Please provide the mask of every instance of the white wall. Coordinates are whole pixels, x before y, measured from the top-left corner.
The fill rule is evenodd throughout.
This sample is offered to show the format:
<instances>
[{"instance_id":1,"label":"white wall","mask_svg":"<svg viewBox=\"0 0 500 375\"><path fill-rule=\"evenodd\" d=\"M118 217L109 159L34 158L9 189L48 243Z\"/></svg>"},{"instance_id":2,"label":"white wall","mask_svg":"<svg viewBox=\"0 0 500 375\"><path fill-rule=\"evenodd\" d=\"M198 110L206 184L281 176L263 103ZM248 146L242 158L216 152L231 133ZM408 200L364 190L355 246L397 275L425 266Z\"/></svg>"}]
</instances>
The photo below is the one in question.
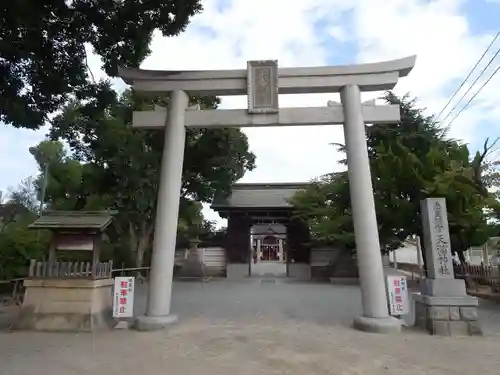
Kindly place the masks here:
<instances>
[{"instance_id":1,"label":"white wall","mask_svg":"<svg viewBox=\"0 0 500 375\"><path fill-rule=\"evenodd\" d=\"M418 262L416 246L409 244L396 250L396 259L398 263L418 264ZM480 265L482 261L482 248L473 248L468 250L466 254L466 259L472 264ZM391 254L390 257L391 263L393 260L393 254ZM492 255L490 252L490 259Z\"/></svg>"}]
</instances>

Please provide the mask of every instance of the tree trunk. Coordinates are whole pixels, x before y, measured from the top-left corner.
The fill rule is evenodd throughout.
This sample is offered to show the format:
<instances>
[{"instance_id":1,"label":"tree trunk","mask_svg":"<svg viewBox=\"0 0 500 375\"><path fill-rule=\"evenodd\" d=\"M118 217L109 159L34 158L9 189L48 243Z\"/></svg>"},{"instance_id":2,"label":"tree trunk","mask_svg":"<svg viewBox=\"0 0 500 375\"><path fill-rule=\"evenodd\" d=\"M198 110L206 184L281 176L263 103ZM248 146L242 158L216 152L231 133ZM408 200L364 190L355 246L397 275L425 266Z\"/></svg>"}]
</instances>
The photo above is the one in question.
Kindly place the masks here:
<instances>
[{"instance_id":1,"label":"tree trunk","mask_svg":"<svg viewBox=\"0 0 500 375\"><path fill-rule=\"evenodd\" d=\"M134 268L142 268L144 261L144 256L146 251L149 247L151 242L151 236L153 229L153 224L147 225L146 223L142 223L138 232L130 222L129 230L130 232L130 246L132 257L134 261ZM138 280L142 279L142 274L140 270L136 270L136 276Z\"/></svg>"},{"instance_id":2,"label":"tree trunk","mask_svg":"<svg viewBox=\"0 0 500 375\"><path fill-rule=\"evenodd\" d=\"M132 222L129 222L129 249L130 251L129 256L129 260L134 267L135 267L135 260L136 256L135 256L138 245L137 233L135 228Z\"/></svg>"},{"instance_id":3,"label":"tree trunk","mask_svg":"<svg viewBox=\"0 0 500 375\"><path fill-rule=\"evenodd\" d=\"M143 234L139 239L136 250L135 255L136 255L135 260L135 267L138 268L142 267L143 265L145 251L146 251L149 245L150 240L149 235ZM141 272L139 269L136 273L136 277L140 278L141 274Z\"/></svg>"}]
</instances>

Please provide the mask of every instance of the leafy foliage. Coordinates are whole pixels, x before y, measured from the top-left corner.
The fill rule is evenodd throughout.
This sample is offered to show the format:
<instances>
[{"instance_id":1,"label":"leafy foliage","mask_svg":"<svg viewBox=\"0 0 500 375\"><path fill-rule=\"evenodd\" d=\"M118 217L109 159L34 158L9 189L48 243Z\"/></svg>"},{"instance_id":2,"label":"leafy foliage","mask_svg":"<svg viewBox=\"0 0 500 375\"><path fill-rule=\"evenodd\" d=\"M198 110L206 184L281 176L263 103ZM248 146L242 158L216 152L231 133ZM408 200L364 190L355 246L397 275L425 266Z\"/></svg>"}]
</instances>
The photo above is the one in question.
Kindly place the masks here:
<instances>
[{"instance_id":1,"label":"leafy foliage","mask_svg":"<svg viewBox=\"0 0 500 375\"><path fill-rule=\"evenodd\" d=\"M112 209L118 211L110 238L117 247L130 249L131 262L137 265L142 264L146 250L149 249L153 233L161 156L163 149L163 135L161 131L142 131L131 128L133 110L151 108L155 105L168 105L166 101L158 98L153 100L142 100L128 91L119 97L106 83L101 83L98 96L94 100L79 102L75 101L66 107L62 113L53 120L50 132L51 141L44 141L36 149L44 149L50 164L50 175L46 198L47 205L57 209ZM187 134L180 207L179 238L194 237L204 224L201 212L201 202L211 202L216 191L227 191L235 181L242 177L246 170L254 169L255 155L248 150L248 139L239 129L188 129ZM201 108L215 109L219 102L217 98L211 97L193 98L191 102L200 104ZM66 140L72 152L71 156L58 152L62 146L57 140ZM54 141L60 145L54 147Z\"/></svg>"},{"instance_id":2,"label":"leafy foliage","mask_svg":"<svg viewBox=\"0 0 500 375\"><path fill-rule=\"evenodd\" d=\"M47 232L40 235L35 231L28 229L28 225L35 219L30 215L26 215L4 226L0 230L0 280L7 280L20 277L25 277L31 259L41 259L47 253L49 237Z\"/></svg>"},{"instance_id":3,"label":"leafy foliage","mask_svg":"<svg viewBox=\"0 0 500 375\"><path fill-rule=\"evenodd\" d=\"M328 245L335 244L351 250L355 248L354 240L353 225L351 218L351 211L347 173L331 173L314 180L307 190L297 192L292 201L295 207L295 216L309 223L311 231L311 237L317 244ZM334 216L331 212L335 212Z\"/></svg>"},{"instance_id":4,"label":"leafy foliage","mask_svg":"<svg viewBox=\"0 0 500 375\"><path fill-rule=\"evenodd\" d=\"M0 13L0 95L0 121L19 127L36 129L46 121L48 115L62 107L74 93L79 98L92 97L93 83L89 81L86 48L91 49L102 59L104 71L110 76L116 76L118 66L137 67L150 53L149 47L154 31L158 30L165 36L174 36L185 30L191 17L203 9L199 0L151 0L121 1L111 0L91 1L87 0L53 1L22 0L3 2Z\"/></svg>"},{"instance_id":5,"label":"leafy foliage","mask_svg":"<svg viewBox=\"0 0 500 375\"><path fill-rule=\"evenodd\" d=\"M367 138L381 246L383 252L398 248L409 235L422 235L420 212L420 201L428 197L446 197L452 250L461 256L468 247L483 244L491 234L491 225L487 223L486 209L496 207L494 196L487 190L497 183L494 167L486 163L486 157L494 144L485 143L484 150L471 157L467 146L455 140L446 138L446 134L431 117L424 115L424 110L416 106L416 102L406 96L399 98L388 92L384 100L389 104L399 104L401 109L401 122L394 124L384 124L367 127ZM297 215L309 220L313 231L321 240L350 248L354 246L347 171L323 177L304 192L296 195L293 200ZM346 151L344 145L336 145L342 153Z\"/></svg>"},{"instance_id":6,"label":"leafy foliage","mask_svg":"<svg viewBox=\"0 0 500 375\"><path fill-rule=\"evenodd\" d=\"M31 259L39 259L45 255L48 248L49 234L43 231L39 232L28 229L28 225L32 223L37 217L38 203L36 199L36 190L31 178L22 181L18 187L14 189L10 189L8 202L0 206L0 280L7 280L26 276L27 268Z\"/></svg>"},{"instance_id":7,"label":"leafy foliage","mask_svg":"<svg viewBox=\"0 0 500 375\"><path fill-rule=\"evenodd\" d=\"M12 213L18 214L22 214L26 211L32 213L37 212L39 203L37 195L36 182L33 177L28 177L19 184L17 188L9 188L9 199L6 205L4 205L4 208L9 207L16 208ZM2 215L4 219L6 217Z\"/></svg>"}]
</instances>

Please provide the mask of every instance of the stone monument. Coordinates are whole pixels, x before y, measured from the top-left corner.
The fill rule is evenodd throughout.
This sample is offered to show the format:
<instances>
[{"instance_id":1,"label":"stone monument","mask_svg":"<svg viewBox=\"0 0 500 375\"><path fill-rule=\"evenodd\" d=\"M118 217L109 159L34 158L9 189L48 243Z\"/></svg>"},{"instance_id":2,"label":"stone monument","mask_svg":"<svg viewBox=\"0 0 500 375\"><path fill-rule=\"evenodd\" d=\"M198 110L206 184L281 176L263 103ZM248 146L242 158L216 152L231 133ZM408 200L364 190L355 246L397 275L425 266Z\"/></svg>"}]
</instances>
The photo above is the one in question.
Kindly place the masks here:
<instances>
[{"instance_id":1,"label":"stone monument","mask_svg":"<svg viewBox=\"0 0 500 375\"><path fill-rule=\"evenodd\" d=\"M448 225L446 203L445 198L427 198L421 202L421 209L427 271L427 278L423 279L421 294L414 294L415 306L415 324L420 327L435 335L480 335L482 332L478 322L477 311L478 302L477 298L467 295L464 280L455 279L454 275Z\"/></svg>"}]
</instances>

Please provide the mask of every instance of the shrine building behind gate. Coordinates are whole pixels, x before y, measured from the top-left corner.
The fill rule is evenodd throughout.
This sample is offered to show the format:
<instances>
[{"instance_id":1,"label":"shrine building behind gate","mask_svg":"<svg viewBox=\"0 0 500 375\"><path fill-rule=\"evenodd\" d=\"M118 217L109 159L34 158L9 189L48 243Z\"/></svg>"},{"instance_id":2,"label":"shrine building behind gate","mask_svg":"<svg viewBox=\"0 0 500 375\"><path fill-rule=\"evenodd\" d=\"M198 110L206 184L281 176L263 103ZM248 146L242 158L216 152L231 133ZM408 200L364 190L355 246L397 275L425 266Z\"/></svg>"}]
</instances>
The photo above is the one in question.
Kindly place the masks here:
<instances>
[{"instance_id":1,"label":"shrine building behind gate","mask_svg":"<svg viewBox=\"0 0 500 375\"><path fill-rule=\"evenodd\" d=\"M226 254L226 270L228 279L235 279L253 276L284 276L301 279L310 279L310 236L307 224L292 217L292 207L289 201L297 191L305 189L309 183L240 183L234 185L229 196L223 197L219 196L215 198L211 208L228 220L225 250Z\"/></svg>"}]
</instances>

